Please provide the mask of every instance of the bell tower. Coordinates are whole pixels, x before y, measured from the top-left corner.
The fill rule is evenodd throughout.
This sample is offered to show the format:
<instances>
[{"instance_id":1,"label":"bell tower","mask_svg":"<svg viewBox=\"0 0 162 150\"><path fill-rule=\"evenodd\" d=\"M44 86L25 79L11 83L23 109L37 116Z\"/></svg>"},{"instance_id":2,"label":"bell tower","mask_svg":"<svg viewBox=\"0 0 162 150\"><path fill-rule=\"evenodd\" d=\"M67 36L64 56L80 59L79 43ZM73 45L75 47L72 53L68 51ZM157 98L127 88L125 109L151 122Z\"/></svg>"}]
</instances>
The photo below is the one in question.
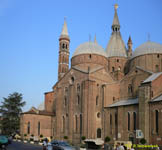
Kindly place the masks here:
<instances>
[{"instance_id":1,"label":"bell tower","mask_svg":"<svg viewBox=\"0 0 162 150\"><path fill-rule=\"evenodd\" d=\"M64 18L64 23L61 34L59 38L59 55L58 70L58 80L60 80L69 69L69 49L70 39L68 33L67 24L65 19Z\"/></svg>"}]
</instances>

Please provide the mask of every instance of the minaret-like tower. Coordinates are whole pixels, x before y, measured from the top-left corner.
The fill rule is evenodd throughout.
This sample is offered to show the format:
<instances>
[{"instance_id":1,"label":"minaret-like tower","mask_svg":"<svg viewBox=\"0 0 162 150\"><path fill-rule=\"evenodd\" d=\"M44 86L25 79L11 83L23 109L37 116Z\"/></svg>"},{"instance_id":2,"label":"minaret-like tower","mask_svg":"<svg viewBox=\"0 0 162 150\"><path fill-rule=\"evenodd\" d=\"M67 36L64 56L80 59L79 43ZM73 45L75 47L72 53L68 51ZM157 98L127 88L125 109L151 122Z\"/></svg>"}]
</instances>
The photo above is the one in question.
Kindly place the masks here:
<instances>
[{"instance_id":1,"label":"minaret-like tower","mask_svg":"<svg viewBox=\"0 0 162 150\"><path fill-rule=\"evenodd\" d=\"M65 19L64 18L64 23L61 34L59 38L59 56L58 71L58 80L60 80L69 69L69 49L70 39L68 33L67 24Z\"/></svg>"},{"instance_id":2,"label":"minaret-like tower","mask_svg":"<svg viewBox=\"0 0 162 150\"><path fill-rule=\"evenodd\" d=\"M132 43L133 45L131 38L131 36L129 36L128 43L127 42L128 49L127 53L128 51L128 57L131 57L132 55Z\"/></svg>"}]
</instances>

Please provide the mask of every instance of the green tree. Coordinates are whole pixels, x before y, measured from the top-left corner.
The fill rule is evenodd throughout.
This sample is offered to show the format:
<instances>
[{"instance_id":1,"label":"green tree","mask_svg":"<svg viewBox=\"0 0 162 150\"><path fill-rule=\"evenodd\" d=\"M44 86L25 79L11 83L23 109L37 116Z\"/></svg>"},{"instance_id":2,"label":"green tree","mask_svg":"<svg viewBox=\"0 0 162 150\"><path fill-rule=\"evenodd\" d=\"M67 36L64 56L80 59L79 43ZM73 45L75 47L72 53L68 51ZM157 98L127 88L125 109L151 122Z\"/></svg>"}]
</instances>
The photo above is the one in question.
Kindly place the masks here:
<instances>
[{"instance_id":1,"label":"green tree","mask_svg":"<svg viewBox=\"0 0 162 150\"><path fill-rule=\"evenodd\" d=\"M3 98L3 100L0 106L0 112L2 119L0 123L1 125L1 129L3 134L5 134L9 135L15 133L19 133L20 127L20 115L22 112L22 107L26 104L23 100L22 94L15 92L14 93L9 95L7 98Z\"/></svg>"},{"instance_id":2,"label":"green tree","mask_svg":"<svg viewBox=\"0 0 162 150\"><path fill-rule=\"evenodd\" d=\"M141 144L146 144L146 142L147 142L145 138L142 138L140 141Z\"/></svg>"}]
</instances>

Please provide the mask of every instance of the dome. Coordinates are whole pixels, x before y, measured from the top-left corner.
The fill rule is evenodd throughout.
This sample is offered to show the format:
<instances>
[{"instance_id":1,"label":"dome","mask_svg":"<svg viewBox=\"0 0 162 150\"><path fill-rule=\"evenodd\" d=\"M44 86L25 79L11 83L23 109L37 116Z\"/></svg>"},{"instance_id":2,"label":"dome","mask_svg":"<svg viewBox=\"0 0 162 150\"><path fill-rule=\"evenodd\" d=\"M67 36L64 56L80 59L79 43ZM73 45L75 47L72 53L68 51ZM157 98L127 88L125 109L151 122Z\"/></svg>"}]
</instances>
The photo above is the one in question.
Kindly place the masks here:
<instances>
[{"instance_id":1,"label":"dome","mask_svg":"<svg viewBox=\"0 0 162 150\"><path fill-rule=\"evenodd\" d=\"M103 48L99 45L97 43L91 42L86 42L78 46L73 54L72 58L73 57L81 54L96 54L101 55L107 57L107 55Z\"/></svg>"},{"instance_id":2,"label":"dome","mask_svg":"<svg viewBox=\"0 0 162 150\"><path fill-rule=\"evenodd\" d=\"M143 44L136 48L134 52L133 53L131 58L132 58L142 55L148 54L159 53L157 54L161 53L162 55L162 45L157 43L148 41L148 42L143 43Z\"/></svg>"}]
</instances>

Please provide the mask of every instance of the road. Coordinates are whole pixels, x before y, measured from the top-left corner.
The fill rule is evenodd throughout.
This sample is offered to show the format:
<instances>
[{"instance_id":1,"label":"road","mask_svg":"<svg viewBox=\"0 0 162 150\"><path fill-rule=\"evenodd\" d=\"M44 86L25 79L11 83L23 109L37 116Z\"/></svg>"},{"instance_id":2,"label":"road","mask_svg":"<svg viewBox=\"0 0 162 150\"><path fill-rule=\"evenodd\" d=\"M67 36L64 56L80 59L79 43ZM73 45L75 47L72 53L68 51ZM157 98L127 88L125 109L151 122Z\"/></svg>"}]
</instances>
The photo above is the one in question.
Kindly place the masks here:
<instances>
[{"instance_id":1,"label":"road","mask_svg":"<svg viewBox=\"0 0 162 150\"><path fill-rule=\"evenodd\" d=\"M11 145L10 143L7 147L7 150L42 150L42 146L32 144L20 142L17 142L13 141Z\"/></svg>"}]
</instances>

